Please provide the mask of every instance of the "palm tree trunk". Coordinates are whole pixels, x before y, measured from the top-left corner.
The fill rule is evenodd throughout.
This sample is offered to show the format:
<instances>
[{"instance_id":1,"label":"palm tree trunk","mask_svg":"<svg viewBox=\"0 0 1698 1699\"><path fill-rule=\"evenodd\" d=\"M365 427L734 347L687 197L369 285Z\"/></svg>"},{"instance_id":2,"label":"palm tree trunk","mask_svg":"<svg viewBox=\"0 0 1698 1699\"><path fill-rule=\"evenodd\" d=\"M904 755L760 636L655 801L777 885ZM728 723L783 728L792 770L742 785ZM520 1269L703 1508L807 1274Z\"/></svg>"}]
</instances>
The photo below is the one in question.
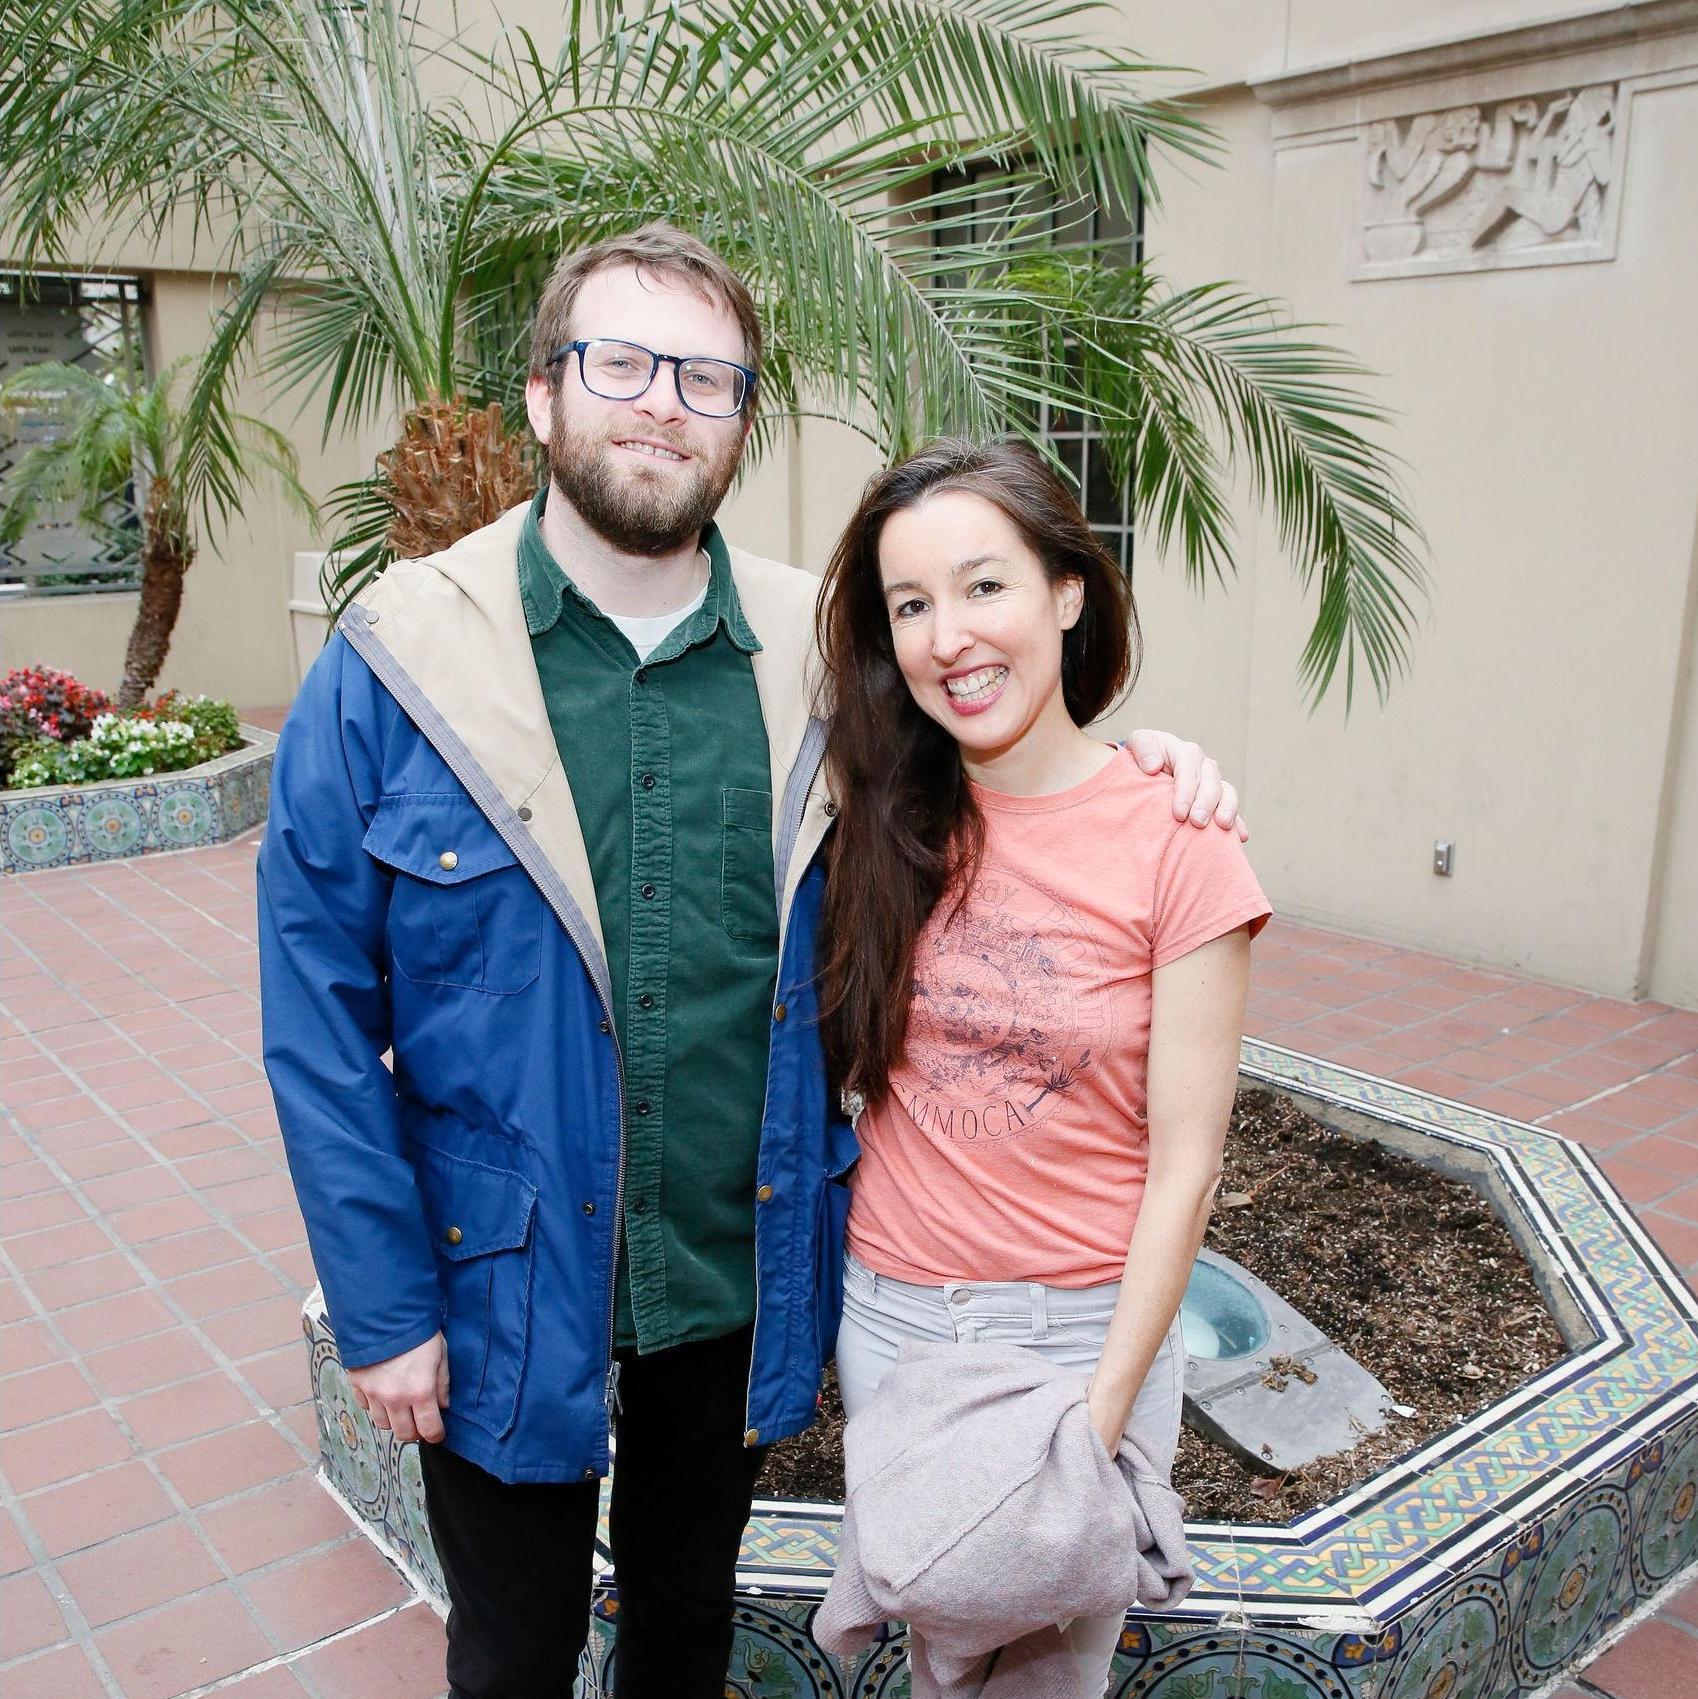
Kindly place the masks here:
<instances>
[{"instance_id":1,"label":"palm tree trunk","mask_svg":"<svg viewBox=\"0 0 1698 1699\"><path fill-rule=\"evenodd\" d=\"M525 435L507 428L499 402L476 408L457 397L450 401L429 400L407 413L397 444L377 457L385 494L393 514L388 541L398 558L416 558L444 549L536 493L537 475Z\"/></svg>"},{"instance_id":2,"label":"palm tree trunk","mask_svg":"<svg viewBox=\"0 0 1698 1699\"><path fill-rule=\"evenodd\" d=\"M139 610L128 641L124 670L117 705L122 712L139 706L155 684L168 652L183 597L183 578L195 555L177 511L168 481L157 476L152 480L143 517L142 580Z\"/></svg>"}]
</instances>

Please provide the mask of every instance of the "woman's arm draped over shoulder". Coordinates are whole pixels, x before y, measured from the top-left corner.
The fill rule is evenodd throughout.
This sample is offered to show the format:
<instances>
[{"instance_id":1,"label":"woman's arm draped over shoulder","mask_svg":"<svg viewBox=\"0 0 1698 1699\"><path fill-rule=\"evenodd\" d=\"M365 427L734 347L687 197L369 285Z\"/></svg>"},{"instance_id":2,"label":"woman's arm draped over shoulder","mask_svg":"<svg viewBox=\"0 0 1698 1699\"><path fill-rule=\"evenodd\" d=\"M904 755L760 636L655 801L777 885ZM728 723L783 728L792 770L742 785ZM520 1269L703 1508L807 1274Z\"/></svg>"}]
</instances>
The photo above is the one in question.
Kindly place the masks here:
<instances>
[{"instance_id":1,"label":"woman's arm draped over shoulder","mask_svg":"<svg viewBox=\"0 0 1698 1699\"><path fill-rule=\"evenodd\" d=\"M1122 1290L1090 1390L1089 1405L1094 1425L1112 1455L1138 1393L1178 1308L1211 1213L1235 1091L1250 964L1249 929L1244 925L1154 969L1148 1065L1149 1158L1145 1191L1130 1242Z\"/></svg>"}]
</instances>

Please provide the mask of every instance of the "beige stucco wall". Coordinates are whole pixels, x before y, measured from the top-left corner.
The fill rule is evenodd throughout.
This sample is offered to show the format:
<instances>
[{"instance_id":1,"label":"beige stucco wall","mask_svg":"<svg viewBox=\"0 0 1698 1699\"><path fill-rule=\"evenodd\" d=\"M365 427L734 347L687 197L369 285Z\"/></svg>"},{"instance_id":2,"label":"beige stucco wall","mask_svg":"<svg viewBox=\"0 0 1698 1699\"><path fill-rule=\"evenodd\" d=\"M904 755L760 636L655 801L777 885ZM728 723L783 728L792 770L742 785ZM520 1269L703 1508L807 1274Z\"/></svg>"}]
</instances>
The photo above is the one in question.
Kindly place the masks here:
<instances>
[{"instance_id":1,"label":"beige stucco wall","mask_svg":"<svg viewBox=\"0 0 1698 1699\"><path fill-rule=\"evenodd\" d=\"M1124 7L1138 49L1201 72L1203 110L1227 140L1224 171L1187 163L1163 168L1163 205L1147 218L1147 253L1178 284L1225 277L1279 299L1382 374L1370 391L1397 416L1380 438L1407 461L1407 494L1430 537L1434 583L1410 670L1383 707L1365 687L1347 719L1339 689L1312 715L1300 697L1294 671L1314 607L1297 589L1273 524L1240 492L1236 582L1198 596L1146 536L1134 572L1147 652L1138 692L1109 725L1164 724L1201 739L1244 787L1257 869L1282 912L1606 991L1698 1006L1698 690L1693 689L1694 526L1698 516L1698 344L1680 334L1698 265L1698 180L1679 168L1698 148L1698 36L1667 36L1633 54L1590 46L1587 57L1486 52L1538 88L1650 70L1668 86L1634 86L1616 253L1610 261L1353 282L1346 262L1356 198L1361 112L1350 98L1305 111L1253 82L1355 60L1362 83L1389 76L1391 110L1417 112L1490 97L1490 81L1458 81L1443 52L1421 61L1400 105L1396 69L1371 57L1565 16L1583 18L1591 8L1391 4L1169 9ZM826 427L809 426L792 464L802 490L804 558L815 565L867 470ZM1430 871L1437 838L1456 842L1454 876Z\"/></svg>"},{"instance_id":2,"label":"beige stucco wall","mask_svg":"<svg viewBox=\"0 0 1698 1699\"><path fill-rule=\"evenodd\" d=\"M1281 911L1598 989L1698 1006L1698 690L1693 679L1698 576L1698 343L1684 333L1698 252L1698 134L1698 5L1668 0L1604 8L1461 0L1234 0L1192 9L1123 0L1129 39L1149 57L1197 68L1184 80L1224 138L1223 169L1162 161L1163 204L1147 219L1147 252L1179 284L1221 277L1280 299L1383 375L1370 392L1396 414L1381 436L1408 463L1407 492L1430 537L1435 584L1405 679L1382 707L1364 687L1348 720L1338 691L1312 715L1299 698L1294 668L1314 607L1297 589L1273 524L1238 490L1237 580L1198 596L1145 536L1134 570L1148 653L1137 694L1110 724L1161 723L1200 738L1244 788L1258 870ZM1349 269L1366 119L1622 77L1627 141L1613 257L1580 263L1353 281ZM197 567L165 682L231 694L249 705L286 699L295 680L287 611L291 557L316 539L268 493ZM744 480L723 519L745 546L819 569L877 456L851 431L809 422ZM0 660L46 659L114 677L130 597L5 608ZM194 346L208 319L207 278L155 274L152 331L157 358ZM297 432L308 482L319 492L368 461L382 438L320 454L315 417ZM1456 842L1455 876L1432 875L1432 843Z\"/></svg>"}]
</instances>

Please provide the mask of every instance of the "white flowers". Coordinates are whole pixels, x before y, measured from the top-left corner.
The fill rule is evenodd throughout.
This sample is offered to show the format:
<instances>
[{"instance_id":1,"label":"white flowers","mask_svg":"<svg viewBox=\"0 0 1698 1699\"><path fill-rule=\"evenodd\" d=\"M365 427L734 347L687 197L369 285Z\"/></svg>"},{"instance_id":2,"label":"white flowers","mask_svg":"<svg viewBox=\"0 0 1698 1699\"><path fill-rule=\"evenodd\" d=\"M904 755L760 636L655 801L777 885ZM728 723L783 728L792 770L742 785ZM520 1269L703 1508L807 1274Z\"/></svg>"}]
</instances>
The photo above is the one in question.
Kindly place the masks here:
<instances>
[{"instance_id":1,"label":"white flowers","mask_svg":"<svg viewBox=\"0 0 1698 1699\"><path fill-rule=\"evenodd\" d=\"M196 742L195 728L181 721L149 721L102 713L96 717L87 738L56 747L38 746L24 756L13 770L13 788L92 782L97 779L148 776L183 766L182 753Z\"/></svg>"}]
</instances>

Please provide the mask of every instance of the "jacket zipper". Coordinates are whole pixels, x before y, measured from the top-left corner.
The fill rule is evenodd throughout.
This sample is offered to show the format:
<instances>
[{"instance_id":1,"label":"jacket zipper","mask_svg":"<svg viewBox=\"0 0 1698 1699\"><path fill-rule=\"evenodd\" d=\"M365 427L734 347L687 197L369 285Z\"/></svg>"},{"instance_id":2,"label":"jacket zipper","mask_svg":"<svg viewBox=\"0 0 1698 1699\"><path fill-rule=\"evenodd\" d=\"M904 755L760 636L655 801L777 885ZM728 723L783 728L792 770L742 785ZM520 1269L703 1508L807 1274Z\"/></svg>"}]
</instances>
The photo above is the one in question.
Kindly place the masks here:
<instances>
[{"instance_id":1,"label":"jacket zipper","mask_svg":"<svg viewBox=\"0 0 1698 1699\"><path fill-rule=\"evenodd\" d=\"M485 787L457 753L458 738L437 739L428 722L443 723L426 696L368 630L357 603L349 608L337 626L387 687L490 823L525 867L524 840L514 841L478 798ZM618 1400L618 1366L614 1359L618 1248L621 1229L626 1166L625 1081L622 1052L610 1000L593 970L593 941L587 938L571 913L561 910L539 883L539 892L563 927L586 968L604 1014L614 1055L618 1093L618 1153L613 1231L613 1264L608 1297L604 1386L604 1439L611 1454L612 1416ZM414 713L406 707L411 700L422 712Z\"/></svg>"},{"instance_id":2,"label":"jacket zipper","mask_svg":"<svg viewBox=\"0 0 1698 1699\"><path fill-rule=\"evenodd\" d=\"M796 765L786 783L785 806L779 822L779 833L774 845L774 879L779 906L780 946L774 993L776 999L783 973L783 948L788 932L782 908L782 893L812 785L823 761L826 736L824 721L810 717ZM745 1391L745 1436L751 1431L753 1378L755 1362L754 1347L759 1325L761 1284L757 1249L755 1293L755 1312L751 1336L751 1355ZM764 1130L770 1100L771 1064L769 1052L767 1083L763 1099L761 1126Z\"/></svg>"}]
</instances>

